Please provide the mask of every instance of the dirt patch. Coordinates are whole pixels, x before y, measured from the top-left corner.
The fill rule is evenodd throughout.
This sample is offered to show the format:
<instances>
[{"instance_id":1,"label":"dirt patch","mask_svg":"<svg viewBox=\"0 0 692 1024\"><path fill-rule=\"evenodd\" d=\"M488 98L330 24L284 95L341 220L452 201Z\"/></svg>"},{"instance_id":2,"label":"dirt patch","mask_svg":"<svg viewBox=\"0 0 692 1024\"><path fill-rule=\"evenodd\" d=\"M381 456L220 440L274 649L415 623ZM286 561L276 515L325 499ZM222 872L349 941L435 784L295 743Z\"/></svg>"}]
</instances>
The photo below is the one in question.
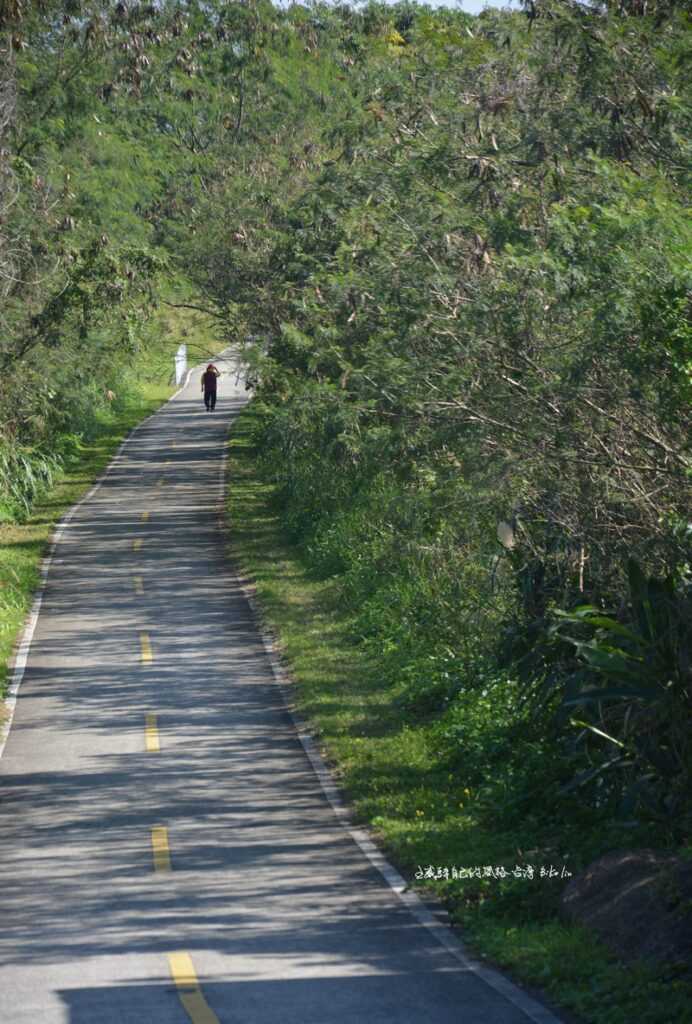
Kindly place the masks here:
<instances>
[{"instance_id":1,"label":"dirt patch","mask_svg":"<svg viewBox=\"0 0 692 1024\"><path fill-rule=\"evenodd\" d=\"M642 959L676 965L692 975L692 862L664 852L645 849L610 853L598 859L568 884L561 898L562 911L569 919L590 928L626 962Z\"/></svg>"}]
</instances>

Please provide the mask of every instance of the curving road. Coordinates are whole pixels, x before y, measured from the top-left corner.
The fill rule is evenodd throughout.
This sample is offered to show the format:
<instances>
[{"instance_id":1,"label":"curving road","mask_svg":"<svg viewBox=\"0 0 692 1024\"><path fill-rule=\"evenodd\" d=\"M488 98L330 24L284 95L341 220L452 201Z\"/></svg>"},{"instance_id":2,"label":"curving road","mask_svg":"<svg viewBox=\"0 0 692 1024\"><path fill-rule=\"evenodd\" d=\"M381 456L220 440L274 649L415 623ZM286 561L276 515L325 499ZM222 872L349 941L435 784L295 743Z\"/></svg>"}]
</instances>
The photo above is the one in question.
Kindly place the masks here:
<instances>
[{"instance_id":1,"label":"curving road","mask_svg":"<svg viewBox=\"0 0 692 1024\"><path fill-rule=\"evenodd\" d=\"M297 736L242 590L226 560L218 519L223 455L229 423L247 399L230 357L217 363L223 371L216 412L206 413L199 395L199 375L130 438L97 491L78 506L57 543L0 771L0 1023L9 1024L410 1024L547 1024L556 1018L500 978L474 969L448 951L386 884L333 812Z\"/></svg>"}]
</instances>

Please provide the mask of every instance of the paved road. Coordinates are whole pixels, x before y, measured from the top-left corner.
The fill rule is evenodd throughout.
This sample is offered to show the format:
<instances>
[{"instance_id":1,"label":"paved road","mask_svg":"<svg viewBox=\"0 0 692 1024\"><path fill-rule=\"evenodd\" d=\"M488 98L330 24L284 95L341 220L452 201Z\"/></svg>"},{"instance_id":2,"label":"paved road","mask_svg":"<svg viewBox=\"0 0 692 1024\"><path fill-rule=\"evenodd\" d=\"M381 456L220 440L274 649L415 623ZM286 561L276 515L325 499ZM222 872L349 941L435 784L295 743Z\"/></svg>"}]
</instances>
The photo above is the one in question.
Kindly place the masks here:
<instances>
[{"instance_id":1,"label":"paved road","mask_svg":"<svg viewBox=\"0 0 692 1024\"><path fill-rule=\"evenodd\" d=\"M295 734L243 593L226 562L217 519L220 467L229 422L246 400L227 362L215 413L204 412L197 378L133 436L94 496L79 507L57 546L0 774L0 1022L7 1024L339 1024L362 1021L371 1024L526 1024L530 1017L453 958L410 914L338 822Z\"/></svg>"}]
</instances>

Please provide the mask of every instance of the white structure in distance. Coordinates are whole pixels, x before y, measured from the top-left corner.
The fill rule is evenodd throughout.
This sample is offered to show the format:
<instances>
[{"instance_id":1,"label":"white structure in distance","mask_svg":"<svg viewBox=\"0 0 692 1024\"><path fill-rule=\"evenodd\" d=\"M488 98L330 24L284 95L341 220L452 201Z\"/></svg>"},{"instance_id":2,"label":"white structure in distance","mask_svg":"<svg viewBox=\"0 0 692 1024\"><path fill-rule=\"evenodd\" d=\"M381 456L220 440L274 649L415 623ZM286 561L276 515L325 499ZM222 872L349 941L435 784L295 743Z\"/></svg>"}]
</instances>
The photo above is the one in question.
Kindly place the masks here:
<instances>
[{"instance_id":1,"label":"white structure in distance","mask_svg":"<svg viewBox=\"0 0 692 1024\"><path fill-rule=\"evenodd\" d=\"M179 346L175 356L175 375L176 385L180 385L184 379L187 369L187 347L184 343Z\"/></svg>"}]
</instances>

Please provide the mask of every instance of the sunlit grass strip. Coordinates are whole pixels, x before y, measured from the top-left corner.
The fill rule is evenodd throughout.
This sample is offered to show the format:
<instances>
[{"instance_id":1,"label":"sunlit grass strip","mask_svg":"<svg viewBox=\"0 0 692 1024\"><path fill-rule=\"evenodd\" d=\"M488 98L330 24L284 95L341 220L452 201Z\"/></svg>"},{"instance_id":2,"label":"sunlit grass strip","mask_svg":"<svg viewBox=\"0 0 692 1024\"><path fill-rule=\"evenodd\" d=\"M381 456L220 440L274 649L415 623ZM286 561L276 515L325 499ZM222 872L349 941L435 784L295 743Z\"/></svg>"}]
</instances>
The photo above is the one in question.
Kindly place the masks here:
<instances>
[{"instance_id":1,"label":"sunlit grass strip","mask_svg":"<svg viewBox=\"0 0 692 1024\"><path fill-rule=\"evenodd\" d=\"M175 349L184 331L188 347L188 364L193 365L207 358L221 347L213 338L208 317L166 307L166 315L150 327L155 339L125 375L129 382L127 399L116 409L104 411L97 437L79 445L78 457L68 470L60 473L53 486L39 498L26 521L20 524L0 523L0 700L6 694L10 676L9 664L20 631L30 608L39 579L39 568L55 526L67 510L84 495L103 472L122 441L137 424L156 410L176 389L170 382Z\"/></svg>"},{"instance_id":2,"label":"sunlit grass strip","mask_svg":"<svg viewBox=\"0 0 692 1024\"><path fill-rule=\"evenodd\" d=\"M104 470L123 439L138 422L155 411L174 390L166 385L149 385L138 398L134 398L116 415L112 415L104 425L103 432L94 440L80 446L79 463L63 474L53 488L39 500L26 522L21 524L4 524L0 526L0 696L4 695L8 682L8 666L16 638L30 607L34 591L38 583L40 562L47 549L54 528L64 513L85 494Z\"/></svg>"}]
</instances>

